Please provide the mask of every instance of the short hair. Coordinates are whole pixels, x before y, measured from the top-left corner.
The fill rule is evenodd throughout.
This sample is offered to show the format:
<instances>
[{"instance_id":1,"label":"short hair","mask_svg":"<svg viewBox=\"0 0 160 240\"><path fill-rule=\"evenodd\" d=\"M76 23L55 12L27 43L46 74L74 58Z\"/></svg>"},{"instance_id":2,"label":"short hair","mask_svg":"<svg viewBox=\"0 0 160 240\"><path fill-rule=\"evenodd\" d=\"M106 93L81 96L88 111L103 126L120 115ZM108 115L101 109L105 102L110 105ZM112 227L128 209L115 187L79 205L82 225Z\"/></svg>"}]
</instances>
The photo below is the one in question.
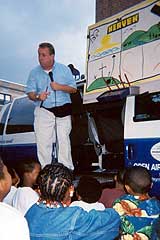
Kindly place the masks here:
<instances>
[{"instance_id":1,"label":"short hair","mask_svg":"<svg viewBox=\"0 0 160 240\"><path fill-rule=\"evenodd\" d=\"M39 44L39 48L48 48L49 50L50 55L53 55L51 54L55 55L55 50L52 44L47 42L44 42Z\"/></svg>"},{"instance_id":2,"label":"short hair","mask_svg":"<svg viewBox=\"0 0 160 240\"><path fill-rule=\"evenodd\" d=\"M15 168L17 173L20 178L23 178L24 173L28 172L32 172L34 169L36 164L40 164L39 162L32 158L28 158L26 159L25 159L19 163L20 164L16 167Z\"/></svg>"},{"instance_id":3,"label":"short hair","mask_svg":"<svg viewBox=\"0 0 160 240\"><path fill-rule=\"evenodd\" d=\"M60 163L56 163L54 164L50 164L46 165L40 172L37 181L38 186L40 190L40 197L44 200L58 201L59 202L63 201L65 197L65 195L69 187L72 185L73 177L71 170L70 170L62 164Z\"/></svg>"},{"instance_id":4,"label":"short hair","mask_svg":"<svg viewBox=\"0 0 160 240\"><path fill-rule=\"evenodd\" d=\"M34 169L36 164L41 164L33 158L28 158L26 159L25 159L19 163L20 164L16 167L15 168L16 171L20 179L19 187L20 186L24 185L23 184L24 176L25 173L31 173Z\"/></svg>"},{"instance_id":5,"label":"short hair","mask_svg":"<svg viewBox=\"0 0 160 240\"><path fill-rule=\"evenodd\" d=\"M16 174L17 176L16 170L14 168L8 167L7 166L8 171L12 178L12 179L17 177Z\"/></svg>"},{"instance_id":6,"label":"short hair","mask_svg":"<svg viewBox=\"0 0 160 240\"><path fill-rule=\"evenodd\" d=\"M127 169L125 175L125 181L124 179L125 185L127 185L135 192L133 193L145 194L143 193L148 193L151 187L152 179L150 174L148 170L145 168L141 166L134 166Z\"/></svg>"},{"instance_id":7,"label":"short hair","mask_svg":"<svg viewBox=\"0 0 160 240\"><path fill-rule=\"evenodd\" d=\"M100 182L95 178L91 176L82 176L79 181L77 188L77 192L80 197L81 197L82 201L89 203L93 203L97 202L100 198L102 193L102 188Z\"/></svg>"},{"instance_id":8,"label":"short hair","mask_svg":"<svg viewBox=\"0 0 160 240\"><path fill-rule=\"evenodd\" d=\"M20 164L19 163L18 170L22 172L20 173L31 172L34 170L36 164L41 164L39 162L34 159L30 158L26 158L28 159L24 159Z\"/></svg>"},{"instance_id":9,"label":"short hair","mask_svg":"<svg viewBox=\"0 0 160 240\"><path fill-rule=\"evenodd\" d=\"M124 178L126 170L125 168L120 168L122 169L119 169L117 174L116 177L117 177L116 181L120 184L124 185Z\"/></svg>"}]
</instances>

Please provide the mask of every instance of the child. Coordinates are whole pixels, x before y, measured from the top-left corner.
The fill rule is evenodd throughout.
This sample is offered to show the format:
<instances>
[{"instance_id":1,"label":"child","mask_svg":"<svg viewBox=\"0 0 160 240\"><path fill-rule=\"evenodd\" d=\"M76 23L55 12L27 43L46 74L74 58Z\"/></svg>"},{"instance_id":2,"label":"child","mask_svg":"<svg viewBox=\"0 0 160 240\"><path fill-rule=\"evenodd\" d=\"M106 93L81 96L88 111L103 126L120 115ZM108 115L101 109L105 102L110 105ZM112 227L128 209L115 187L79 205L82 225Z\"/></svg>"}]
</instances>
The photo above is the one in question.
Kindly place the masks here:
<instances>
[{"instance_id":1,"label":"child","mask_svg":"<svg viewBox=\"0 0 160 240\"><path fill-rule=\"evenodd\" d=\"M145 239L143 240L152 239L159 239L155 235L154 227L157 223L160 212L160 202L154 198L150 198L148 194L152 184L151 176L146 168L138 166L134 166L126 170L124 180L125 188L128 193L122 196L114 202L113 207L119 214L121 217L121 239Z\"/></svg>"},{"instance_id":2,"label":"child","mask_svg":"<svg viewBox=\"0 0 160 240\"><path fill-rule=\"evenodd\" d=\"M28 159L25 160L21 162L18 166L16 170L20 178L20 182L18 186L21 187L29 187L34 188L35 184L36 186L36 181L39 173L41 169L40 163L39 163L33 159L28 158Z\"/></svg>"},{"instance_id":3,"label":"child","mask_svg":"<svg viewBox=\"0 0 160 240\"><path fill-rule=\"evenodd\" d=\"M12 185L9 192L5 197L3 200L3 202L8 203L6 204L12 205L13 198L15 193L16 193L17 189L17 185L18 185L20 181L19 177L16 172L15 169L11 168L8 168L8 171L11 176L12 180Z\"/></svg>"},{"instance_id":4,"label":"child","mask_svg":"<svg viewBox=\"0 0 160 240\"><path fill-rule=\"evenodd\" d=\"M84 211L81 207L68 207L66 206L71 198L72 193L73 189L73 177L72 172L68 168L63 165L59 163L53 163L45 166L40 173L38 179L38 184L40 195L38 202L31 207L28 211L25 216L28 222L29 228L30 228L31 240L39 239L48 240L65 240L70 239L75 240L113 240L119 234L119 229L120 217L114 209L106 209L103 211L99 211L93 210L89 212Z\"/></svg>"},{"instance_id":5,"label":"child","mask_svg":"<svg viewBox=\"0 0 160 240\"><path fill-rule=\"evenodd\" d=\"M115 188L105 188L102 192L101 198L100 198L99 202L103 203L106 208L111 208L113 204L114 201L121 196L125 194L124 185L124 175L126 170L124 169L120 169L117 174L114 178L115 182Z\"/></svg>"},{"instance_id":6,"label":"child","mask_svg":"<svg viewBox=\"0 0 160 240\"><path fill-rule=\"evenodd\" d=\"M78 206L82 208L86 211L88 212L93 209L98 210L104 210L105 208L103 204L98 202L98 201L101 196L102 191L101 184L94 178L90 176L82 176L80 179L76 190L78 201L75 201L70 204L71 208L73 206Z\"/></svg>"},{"instance_id":7,"label":"child","mask_svg":"<svg viewBox=\"0 0 160 240\"><path fill-rule=\"evenodd\" d=\"M12 180L10 175L8 172L7 168L3 163L3 162L0 157L0 214L0 232L1 240L11 239L14 240L29 240L29 231L26 220L25 219L16 209L7 204L3 202L2 202L4 198L8 193L10 191L11 183L12 185Z\"/></svg>"}]
</instances>

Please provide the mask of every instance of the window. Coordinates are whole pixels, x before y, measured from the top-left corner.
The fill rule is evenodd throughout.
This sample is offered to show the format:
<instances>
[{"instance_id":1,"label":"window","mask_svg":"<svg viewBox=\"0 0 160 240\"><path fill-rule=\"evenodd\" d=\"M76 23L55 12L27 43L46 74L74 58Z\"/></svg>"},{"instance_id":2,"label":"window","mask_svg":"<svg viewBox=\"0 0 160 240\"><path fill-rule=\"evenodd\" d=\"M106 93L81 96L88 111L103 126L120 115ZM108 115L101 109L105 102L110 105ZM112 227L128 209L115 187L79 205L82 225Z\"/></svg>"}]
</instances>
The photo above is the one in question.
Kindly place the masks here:
<instances>
[{"instance_id":1,"label":"window","mask_svg":"<svg viewBox=\"0 0 160 240\"><path fill-rule=\"evenodd\" d=\"M159 120L160 118L160 92L152 93L150 93L146 92L146 93L139 95L135 97L135 115L133 120L136 122L139 121L144 121Z\"/></svg>"},{"instance_id":2,"label":"window","mask_svg":"<svg viewBox=\"0 0 160 240\"><path fill-rule=\"evenodd\" d=\"M3 135L4 128L5 124L9 109L11 104L9 104L6 108L6 110L5 110L0 123L0 135Z\"/></svg>"},{"instance_id":3,"label":"window","mask_svg":"<svg viewBox=\"0 0 160 240\"><path fill-rule=\"evenodd\" d=\"M19 133L30 132L34 131L33 125L34 117L34 112L35 106L34 102L30 100L26 97L18 99L17 98L13 104L13 105L8 121L6 132L8 134Z\"/></svg>"},{"instance_id":4,"label":"window","mask_svg":"<svg viewBox=\"0 0 160 240\"><path fill-rule=\"evenodd\" d=\"M3 93L0 93L0 104L3 105L10 102L11 100L11 95Z\"/></svg>"}]
</instances>

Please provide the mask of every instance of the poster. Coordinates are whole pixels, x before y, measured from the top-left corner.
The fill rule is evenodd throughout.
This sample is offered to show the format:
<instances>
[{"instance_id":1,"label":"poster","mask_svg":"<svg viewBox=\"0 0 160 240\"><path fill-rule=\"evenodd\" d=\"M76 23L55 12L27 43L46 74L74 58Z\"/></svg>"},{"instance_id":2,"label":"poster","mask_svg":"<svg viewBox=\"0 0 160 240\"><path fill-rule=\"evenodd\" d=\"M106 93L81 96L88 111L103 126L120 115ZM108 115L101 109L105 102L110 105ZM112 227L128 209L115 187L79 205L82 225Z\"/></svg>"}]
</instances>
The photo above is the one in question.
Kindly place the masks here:
<instances>
[{"instance_id":1,"label":"poster","mask_svg":"<svg viewBox=\"0 0 160 240\"><path fill-rule=\"evenodd\" d=\"M140 86L140 93L144 92L149 89L153 91L159 87L160 90L160 17L159 13L160 9L160 1L149 0L141 3L120 13L91 26L88 29L87 57L86 72L86 82L84 94L84 103L95 102L98 96L107 91L112 91L116 89L121 89L130 86Z\"/></svg>"}]
</instances>

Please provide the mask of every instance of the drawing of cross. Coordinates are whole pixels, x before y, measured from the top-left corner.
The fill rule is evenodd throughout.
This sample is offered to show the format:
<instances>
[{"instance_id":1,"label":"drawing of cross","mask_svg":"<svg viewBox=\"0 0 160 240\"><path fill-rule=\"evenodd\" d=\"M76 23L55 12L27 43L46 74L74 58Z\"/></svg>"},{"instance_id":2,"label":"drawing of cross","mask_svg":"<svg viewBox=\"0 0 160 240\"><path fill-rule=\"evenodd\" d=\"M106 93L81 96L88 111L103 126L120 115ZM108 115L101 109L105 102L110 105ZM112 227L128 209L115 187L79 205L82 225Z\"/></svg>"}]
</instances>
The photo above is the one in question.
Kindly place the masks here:
<instances>
[{"instance_id":1,"label":"drawing of cross","mask_svg":"<svg viewBox=\"0 0 160 240\"><path fill-rule=\"evenodd\" d=\"M102 67L98 69L102 71L101 72L102 78L103 76L103 69L107 67L102 65L104 64L102 62L101 66Z\"/></svg>"}]
</instances>

